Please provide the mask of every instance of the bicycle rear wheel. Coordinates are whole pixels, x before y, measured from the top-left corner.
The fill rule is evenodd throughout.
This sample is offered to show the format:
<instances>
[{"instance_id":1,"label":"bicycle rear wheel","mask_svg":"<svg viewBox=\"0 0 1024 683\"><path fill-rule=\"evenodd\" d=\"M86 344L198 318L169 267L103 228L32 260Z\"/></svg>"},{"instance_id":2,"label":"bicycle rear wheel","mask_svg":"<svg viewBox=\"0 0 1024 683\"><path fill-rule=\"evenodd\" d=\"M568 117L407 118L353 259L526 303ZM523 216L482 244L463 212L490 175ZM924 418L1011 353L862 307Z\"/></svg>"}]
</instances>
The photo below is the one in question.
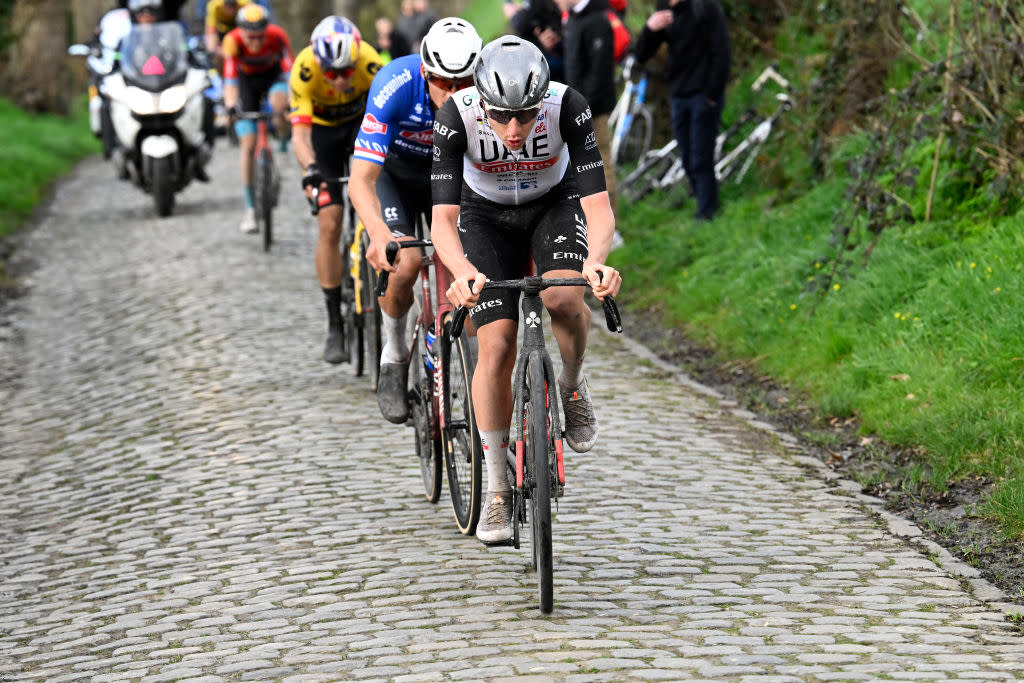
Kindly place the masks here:
<instances>
[{"instance_id":1,"label":"bicycle rear wheel","mask_svg":"<svg viewBox=\"0 0 1024 683\"><path fill-rule=\"evenodd\" d=\"M528 391L528 401L524 401L524 484L529 490L529 513L531 528L531 546L534 564L537 571L540 608L543 613L550 613L553 608L553 571L549 452L550 437L547 425L548 404L547 395L549 385L542 357L531 357L528 361L527 375L529 384Z\"/></svg>"},{"instance_id":2,"label":"bicycle rear wheel","mask_svg":"<svg viewBox=\"0 0 1024 683\"><path fill-rule=\"evenodd\" d=\"M269 251L272 243L273 228L274 186L273 160L270 151L266 149L262 149L259 154L256 165L258 169L258 184L254 183L258 190L257 212L260 223L264 251Z\"/></svg>"},{"instance_id":3,"label":"bicycle rear wheel","mask_svg":"<svg viewBox=\"0 0 1024 683\"><path fill-rule=\"evenodd\" d=\"M465 332L454 342L450 342L451 316L445 318L440 341L444 382L442 398L446 422L441 439L453 511L460 531L464 535L473 535L479 518L482 494L481 487L482 447L476 424L471 392L471 383L476 361L469 335Z\"/></svg>"},{"instance_id":4,"label":"bicycle rear wheel","mask_svg":"<svg viewBox=\"0 0 1024 683\"><path fill-rule=\"evenodd\" d=\"M376 273L366 260L366 254L369 247L369 235L364 231L360 240L359 254L363 296L362 297L363 336L366 343L366 363L369 367L369 375L372 389L376 391L378 385L380 361L382 346L382 316L375 290L378 277Z\"/></svg>"}]
</instances>

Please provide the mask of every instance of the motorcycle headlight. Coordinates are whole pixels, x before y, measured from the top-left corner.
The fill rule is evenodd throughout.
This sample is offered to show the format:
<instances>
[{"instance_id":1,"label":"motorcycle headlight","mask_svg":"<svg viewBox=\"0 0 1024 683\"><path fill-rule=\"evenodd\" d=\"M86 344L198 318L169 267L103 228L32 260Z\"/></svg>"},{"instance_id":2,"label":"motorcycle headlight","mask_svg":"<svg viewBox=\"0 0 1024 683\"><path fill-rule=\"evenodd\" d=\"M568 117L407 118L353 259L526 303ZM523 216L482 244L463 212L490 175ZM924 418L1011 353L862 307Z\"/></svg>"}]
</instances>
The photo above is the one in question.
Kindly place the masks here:
<instances>
[{"instance_id":1,"label":"motorcycle headlight","mask_svg":"<svg viewBox=\"0 0 1024 683\"><path fill-rule=\"evenodd\" d=\"M187 97L186 89L182 84L171 88L165 91L160 95L159 106L160 112L169 114L176 112L182 108L185 104Z\"/></svg>"},{"instance_id":2,"label":"motorcycle headlight","mask_svg":"<svg viewBox=\"0 0 1024 683\"><path fill-rule=\"evenodd\" d=\"M148 115L157 113L156 99L151 93L136 87L127 87L123 94L123 101L131 108L133 112L139 115Z\"/></svg>"}]
</instances>

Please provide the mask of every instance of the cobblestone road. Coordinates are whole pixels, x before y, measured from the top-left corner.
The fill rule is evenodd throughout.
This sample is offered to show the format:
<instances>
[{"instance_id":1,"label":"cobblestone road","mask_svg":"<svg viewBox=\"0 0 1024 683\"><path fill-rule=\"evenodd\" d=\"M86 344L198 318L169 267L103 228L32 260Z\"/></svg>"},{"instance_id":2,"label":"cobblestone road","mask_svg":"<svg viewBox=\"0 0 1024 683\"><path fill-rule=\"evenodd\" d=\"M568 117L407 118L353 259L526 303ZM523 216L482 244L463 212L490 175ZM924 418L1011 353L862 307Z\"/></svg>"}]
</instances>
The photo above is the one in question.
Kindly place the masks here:
<instances>
[{"instance_id":1,"label":"cobblestone road","mask_svg":"<svg viewBox=\"0 0 1024 683\"><path fill-rule=\"evenodd\" d=\"M366 382L319 360L325 322L311 263L315 235L289 158L279 244L264 255L256 237L239 234L236 192L200 185L187 188L172 219L156 219L147 196L111 180L111 169L98 160L85 163L65 183L20 252L39 262L0 349L6 358L0 400L0 681L457 680L529 677L572 680L963 680L1020 678L1024 672L1024 640L998 603L1002 596L936 547L913 540L915 529L885 516L853 487L829 480L783 438L757 426L733 405L681 378L627 341L595 332L588 365L604 432L594 453L567 456L568 487L555 521L556 610L550 617L539 614L528 547L491 549L457 533L445 498L435 507L423 501L410 430L382 421ZM234 178L234 151L222 145L214 162L220 177Z\"/></svg>"}]
</instances>

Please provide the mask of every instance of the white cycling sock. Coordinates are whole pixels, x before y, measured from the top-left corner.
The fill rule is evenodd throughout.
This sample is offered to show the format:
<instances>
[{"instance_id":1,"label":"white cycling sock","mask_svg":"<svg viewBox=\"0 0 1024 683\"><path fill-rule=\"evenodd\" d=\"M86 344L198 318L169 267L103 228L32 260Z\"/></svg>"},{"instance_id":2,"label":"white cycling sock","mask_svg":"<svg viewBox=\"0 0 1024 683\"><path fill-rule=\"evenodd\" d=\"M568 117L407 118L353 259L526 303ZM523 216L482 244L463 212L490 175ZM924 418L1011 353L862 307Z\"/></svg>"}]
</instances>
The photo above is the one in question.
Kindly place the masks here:
<instances>
[{"instance_id":1,"label":"white cycling sock","mask_svg":"<svg viewBox=\"0 0 1024 683\"><path fill-rule=\"evenodd\" d=\"M381 365L392 363L405 363L408 358L408 349L405 337L408 313L404 314L398 318L393 318L381 309L384 342L380 361Z\"/></svg>"},{"instance_id":2,"label":"white cycling sock","mask_svg":"<svg viewBox=\"0 0 1024 683\"><path fill-rule=\"evenodd\" d=\"M568 363L563 360L562 369L558 381L559 386L563 389L574 389L579 386L582 380L582 367L584 358L582 355L575 364Z\"/></svg>"},{"instance_id":3,"label":"white cycling sock","mask_svg":"<svg viewBox=\"0 0 1024 683\"><path fill-rule=\"evenodd\" d=\"M487 466L488 482L487 491L491 493L506 493L510 491L510 487L506 474L506 453L508 449L509 436L507 430L499 430L487 431L481 430L480 435L484 458Z\"/></svg>"}]
</instances>

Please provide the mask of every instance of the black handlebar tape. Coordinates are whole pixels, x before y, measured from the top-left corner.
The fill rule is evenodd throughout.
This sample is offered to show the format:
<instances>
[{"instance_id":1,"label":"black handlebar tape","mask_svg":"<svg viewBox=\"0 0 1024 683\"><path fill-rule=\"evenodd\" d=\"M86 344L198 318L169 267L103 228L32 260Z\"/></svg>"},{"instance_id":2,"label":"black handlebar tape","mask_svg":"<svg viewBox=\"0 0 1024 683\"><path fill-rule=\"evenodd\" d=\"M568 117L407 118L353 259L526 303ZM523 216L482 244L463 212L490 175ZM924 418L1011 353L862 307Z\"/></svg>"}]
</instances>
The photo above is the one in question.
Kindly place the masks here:
<instances>
[{"instance_id":1,"label":"black handlebar tape","mask_svg":"<svg viewBox=\"0 0 1024 683\"><path fill-rule=\"evenodd\" d=\"M455 311L449 335L449 342L454 344L461 334L464 324L464 322L469 310L463 306L459 306Z\"/></svg>"},{"instance_id":2,"label":"black handlebar tape","mask_svg":"<svg viewBox=\"0 0 1024 683\"><path fill-rule=\"evenodd\" d=\"M401 245L396 241L391 241L386 245L385 254L389 265L393 265ZM389 271L383 270L379 276L376 292L377 297L384 296L387 289L389 277Z\"/></svg>"},{"instance_id":3,"label":"black handlebar tape","mask_svg":"<svg viewBox=\"0 0 1024 683\"><path fill-rule=\"evenodd\" d=\"M616 303L610 295L604 298L602 305L604 310L607 328L613 332L622 333L622 328L621 317Z\"/></svg>"}]
</instances>

